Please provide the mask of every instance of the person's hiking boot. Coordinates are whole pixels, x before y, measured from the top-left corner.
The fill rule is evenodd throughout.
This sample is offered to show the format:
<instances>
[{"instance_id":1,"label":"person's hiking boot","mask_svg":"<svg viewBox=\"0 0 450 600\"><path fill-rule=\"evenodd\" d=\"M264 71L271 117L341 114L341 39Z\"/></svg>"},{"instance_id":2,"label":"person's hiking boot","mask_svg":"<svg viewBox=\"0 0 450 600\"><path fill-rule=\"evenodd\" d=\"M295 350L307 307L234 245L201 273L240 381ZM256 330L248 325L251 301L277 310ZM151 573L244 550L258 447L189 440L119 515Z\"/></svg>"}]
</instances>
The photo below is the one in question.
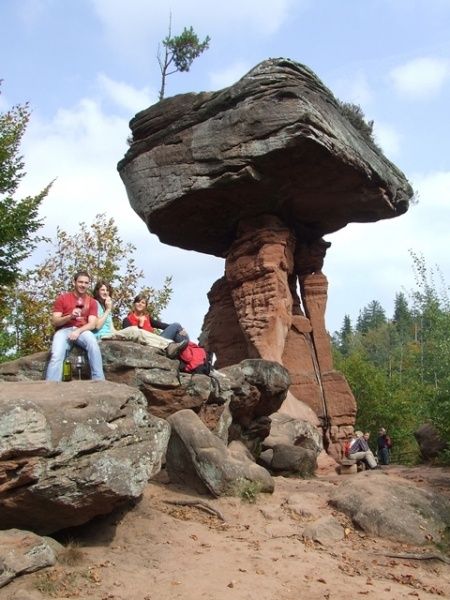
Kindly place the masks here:
<instances>
[{"instance_id":1,"label":"person's hiking boot","mask_svg":"<svg viewBox=\"0 0 450 600\"><path fill-rule=\"evenodd\" d=\"M189 340L186 339L178 343L174 342L171 343L167 346L166 351L166 356L171 359L174 359L178 357L181 351L185 349L188 344Z\"/></svg>"}]
</instances>

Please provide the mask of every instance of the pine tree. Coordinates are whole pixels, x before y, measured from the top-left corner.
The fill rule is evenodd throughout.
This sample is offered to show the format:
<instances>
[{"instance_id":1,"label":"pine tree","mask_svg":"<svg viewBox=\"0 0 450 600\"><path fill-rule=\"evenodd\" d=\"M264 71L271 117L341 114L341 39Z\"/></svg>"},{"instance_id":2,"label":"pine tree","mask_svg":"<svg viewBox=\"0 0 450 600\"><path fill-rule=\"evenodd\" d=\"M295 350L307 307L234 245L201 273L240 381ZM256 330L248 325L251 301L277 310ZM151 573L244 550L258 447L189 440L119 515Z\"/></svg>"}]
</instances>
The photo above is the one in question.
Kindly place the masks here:
<instances>
[{"instance_id":1,"label":"pine tree","mask_svg":"<svg viewBox=\"0 0 450 600\"><path fill-rule=\"evenodd\" d=\"M161 72L161 86L159 94L159 100L164 99L166 79L168 76L177 72L188 72L194 60L200 56L205 50L209 48L210 37L208 36L201 42L191 26L189 29L184 28L182 33L178 36L171 37L171 17L170 15L168 36L162 42L164 49L162 53L159 47L157 58Z\"/></svg>"},{"instance_id":2,"label":"pine tree","mask_svg":"<svg viewBox=\"0 0 450 600\"><path fill-rule=\"evenodd\" d=\"M396 294L394 305L393 323L400 338L403 341L409 340L414 338L414 320L412 312L409 307L405 294L402 291Z\"/></svg>"},{"instance_id":3,"label":"pine tree","mask_svg":"<svg viewBox=\"0 0 450 600\"><path fill-rule=\"evenodd\" d=\"M337 345L339 350L343 356L348 356L350 351L352 335L353 335L353 330L350 317L347 313L344 317L343 324L340 330L337 334Z\"/></svg>"},{"instance_id":4,"label":"pine tree","mask_svg":"<svg viewBox=\"0 0 450 600\"><path fill-rule=\"evenodd\" d=\"M385 310L377 300L373 300L365 307L360 312L357 321L356 330L361 333L367 333L370 329L374 329L387 322Z\"/></svg>"}]
</instances>

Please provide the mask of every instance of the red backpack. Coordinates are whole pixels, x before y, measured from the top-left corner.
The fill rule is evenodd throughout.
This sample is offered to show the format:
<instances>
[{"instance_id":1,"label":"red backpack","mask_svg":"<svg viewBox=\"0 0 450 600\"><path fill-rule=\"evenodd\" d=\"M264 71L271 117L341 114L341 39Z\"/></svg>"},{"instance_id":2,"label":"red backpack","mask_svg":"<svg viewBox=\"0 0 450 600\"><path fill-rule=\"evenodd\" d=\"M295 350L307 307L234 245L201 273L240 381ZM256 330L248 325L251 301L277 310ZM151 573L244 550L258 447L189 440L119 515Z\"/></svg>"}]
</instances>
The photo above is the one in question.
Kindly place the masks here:
<instances>
[{"instance_id":1,"label":"red backpack","mask_svg":"<svg viewBox=\"0 0 450 600\"><path fill-rule=\"evenodd\" d=\"M192 342L189 342L185 349L180 352L179 357L181 364L181 371L183 372L209 375L211 369L211 365L209 355L204 348Z\"/></svg>"},{"instance_id":2,"label":"red backpack","mask_svg":"<svg viewBox=\"0 0 450 600\"><path fill-rule=\"evenodd\" d=\"M344 456L348 458L350 457L350 450L355 441L355 439L353 438L349 440L345 440L342 447Z\"/></svg>"},{"instance_id":3,"label":"red backpack","mask_svg":"<svg viewBox=\"0 0 450 600\"><path fill-rule=\"evenodd\" d=\"M344 458L345 457L349 457L350 446L350 442L349 440L345 440L343 443L343 448L342 446Z\"/></svg>"}]
</instances>

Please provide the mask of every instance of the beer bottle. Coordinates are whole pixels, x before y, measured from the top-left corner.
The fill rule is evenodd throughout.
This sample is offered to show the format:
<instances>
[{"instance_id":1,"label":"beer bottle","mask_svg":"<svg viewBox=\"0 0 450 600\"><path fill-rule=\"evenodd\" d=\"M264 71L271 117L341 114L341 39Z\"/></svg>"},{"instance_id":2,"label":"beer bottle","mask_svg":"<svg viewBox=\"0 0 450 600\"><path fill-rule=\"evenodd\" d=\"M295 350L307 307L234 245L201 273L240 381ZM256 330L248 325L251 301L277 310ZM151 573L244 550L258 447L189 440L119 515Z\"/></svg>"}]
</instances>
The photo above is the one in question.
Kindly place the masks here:
<instances>
[{"instance_id":1,"label":"beer bottle","mask_svg":"<svg viewBox=\"0 0 450 600\"><path fill-rule=\"evenodd\" d=\"M67 382L72 380L72 366L71 362L69 358L69 351L67 351L63 363L63 374L62 379Z\"/></svg>"}]
</instances>

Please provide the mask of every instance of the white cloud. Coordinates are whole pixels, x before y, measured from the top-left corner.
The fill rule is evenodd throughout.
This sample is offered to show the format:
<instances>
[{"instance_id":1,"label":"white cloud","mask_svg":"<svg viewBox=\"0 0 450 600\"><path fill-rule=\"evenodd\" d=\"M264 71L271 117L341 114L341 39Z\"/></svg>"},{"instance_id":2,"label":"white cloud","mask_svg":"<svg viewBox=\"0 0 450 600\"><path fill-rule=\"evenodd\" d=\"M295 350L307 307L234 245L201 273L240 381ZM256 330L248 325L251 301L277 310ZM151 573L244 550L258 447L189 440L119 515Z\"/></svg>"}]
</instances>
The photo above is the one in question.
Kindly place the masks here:
<instances>
[{"instance_id":1,"label":"white cloud","mask_svg":"<svg viewBox=\"0 0 450 600\"><path fill-rule=\"evenodd\" d=\"M397 92L413 98L427 98L437 94L441 89L450 76L450 61L437 58L430 58L422 57L410 61L391 70L389 76Z\"/></svg>"},{"instance_id":2,"label":"white cloud","mask_svg":"<svg viewBox=\"0 0 450 600\"><path fill-rule=\"evenodd\" d=\"M25 157L27 174L21 186L20 194L34 194L52 180L56 178L53 188L43 204L43 210L49 231L54 234L57 223L70 230L74 229L79 221L78 215L83 215L82 220L90 222L97 213L106 212L117 218L124 217L129 211L124 188L116 171L116 165L127 149L126 140L129 133L127 119L103 113L100 103L90 98L84 98L76 106L59 110L50 121L41 120L35 112L25 135L23 148Z\"/></svg>"},{"instance_id":3,"label":"white cloud","mask_svg":"<svg viewBox=\"0 0 450 600\"><path fill-rule=\"evenodd\" d=\"M354 322L360 310L374 299L378 299L391 317L396 293L402 291L408 292L415 287L410 249L424 256L426 264L432 267L438 264L446 281L450 283L450 262L448 250L448 228L450 208L450 172L433 172L412 177L412 185L419 195L419 203L411 207L406 214L394 219L364 224L352 224L325 239L333 243L325 260L324 271L329 280L327 323L329 331L340 329L345 314L349 314Z\"/></svg>"},{"instance_id":4,"label":"white cloud","mask_svg":"<svg viewBox=\"0 0 450 600\"><path fill-rule=\"evenodd\" d=\"M172 0L169 6L163 2L150 2L146 0L128 0L125 8L122 0L91 0L94 9L104 28L106 37L115 50L137 58L142 56L142 52L147 57L156 51L158 43L167 35L170 12L172 16L172 34L179 34L184 26L192 26L201 39L207 35L228 38L232 44L233 29L237 27L245 28L249 34L271 35L278 31L288 17L289 8L294 4L294 0L232 0L216 3L209 0L197 0L193 3L182 0ZM306 6L311 0L301 0Z\"/></svg>"},{"instance_id":5,"label":"white cloud","mask_svg":"<svg viewBox=\"0 0 450 600\"><path fill-rule=\"evenodd\" d=\"M252 67L247 63L240 61L220 71L210 74L210 78L211 88L218 90L232 85L245 75Z\"/></svg>"},{"instance_id":6,"label":"white cloud","mask_svg":"<svg viewBox=\"0 0 450 600\"><path fill-rule=\"evenodd\" d=\"M97 79L102 91L120 107L125 109L130 113L135 113L146 108L157 101L157 94L150 91L149 87L145 87L141 90L137 90L125 82L121 82L115 81L104 74L99 74Z\"/></svg>"},{"instance_id":7,"label":"white cloud","mask_svg":"<svg viewBox=\"0 0 450 600\"><path fill-rule=\"evenodd\" d=\"M198 335L208 306L206 295L214 281L223 274L223 260L193 252L189 252L161 244L155 235L150 234L144 223L134 212L129 204L124 186L117 171L117 163L127 150L126 139L129 133L127 119L104 112L100 101L85 97L75 106L59 110L52 119L43 121L35 111L25 136L23 147L26 175L21 185L19 196L34 195L44 188L51 180L56 179L48 196L43 202L41 213L45 220L44 234L54 238L57 226L71 233L76 231L81 221L89 225L99 212L115 219L121 237L124 241L133 243L137 249L135 256L137 265L144 270L147 284L157 288L162 286L165 276L172 275L174 292L172 300L163 315L164 320L182 322L194 338ZM32 257L37 263L43 258L43 249ZM139 97L139 92L135 95L130 87L130 98Z\"/></svg>"}]
</instances>

